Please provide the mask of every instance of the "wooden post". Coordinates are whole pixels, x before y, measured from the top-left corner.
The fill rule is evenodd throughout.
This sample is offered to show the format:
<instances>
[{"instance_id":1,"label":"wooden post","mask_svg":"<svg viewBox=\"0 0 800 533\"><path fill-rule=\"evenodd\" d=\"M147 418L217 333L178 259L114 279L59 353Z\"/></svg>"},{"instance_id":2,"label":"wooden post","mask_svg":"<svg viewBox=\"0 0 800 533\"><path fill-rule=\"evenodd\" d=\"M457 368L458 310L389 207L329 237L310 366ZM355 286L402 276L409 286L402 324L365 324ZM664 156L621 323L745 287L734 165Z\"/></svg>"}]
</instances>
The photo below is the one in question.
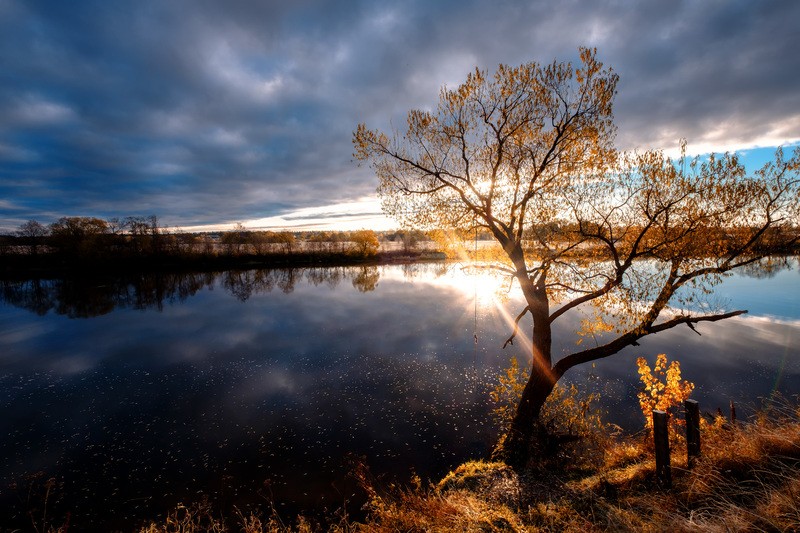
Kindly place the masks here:
<instances>
[{"instance_id":1,"label":"wooden post","mask_svg":"<svg viewBox=\"0 0 800 533\"><path fill-rule=\"evenodd\" d=\"M736 412L735 405L733 401L734 400L730 400L730 421L732 426L736 426Z\"/></svg>"},{"instance_id":2,"label":"wooden post","mask_svg":"<svg viewBox=\"0 0 800 533\"><path fill-rule=\"evenodd\" d=\"M671 473L668 424L668 416L665 411L653 410L652 413L653 418L655 451L656 471L656 476L659 484L665 488L671 488Z\"/></svg>"},{"instance_id":3,"label":"wooden post","mask_svg":"<svg viewBox=\"0 0 800 533\"><path fill-rule=\"evenodd\" d=\"M687 452L687 463L690 469L693 465L695 458L699 457L701 453L700 426L700 414L698 401L688 399L684 401L685 411L686 430Z\"/></svg>"}]
</instances>

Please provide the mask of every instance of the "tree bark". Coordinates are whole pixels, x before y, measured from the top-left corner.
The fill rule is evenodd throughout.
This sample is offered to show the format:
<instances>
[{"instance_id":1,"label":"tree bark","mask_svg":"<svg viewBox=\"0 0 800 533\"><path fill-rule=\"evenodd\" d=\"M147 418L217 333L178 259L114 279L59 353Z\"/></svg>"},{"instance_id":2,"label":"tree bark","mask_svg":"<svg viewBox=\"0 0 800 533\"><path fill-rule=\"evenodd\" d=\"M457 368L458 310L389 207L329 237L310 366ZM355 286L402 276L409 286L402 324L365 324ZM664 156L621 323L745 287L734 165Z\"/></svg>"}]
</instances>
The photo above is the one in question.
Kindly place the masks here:
<instances>
[{"instance_id":1,"label":"tree bark","mask_svg":"<svg viewBox=\"0 0 800 533\"><path fill-rule=\"evenodd\" d=\"M555 381L550 373L534 367L524 389L517 409L501 447L497 450L498 458L515 468L524 468L531 457L542 448L536 444L540 444L544 436L544 429L540 423L540 416L542 407L555 386Z\"/></svg>"},{"instance_id":2,"label":"tree bark","mask_svg":"<svg viewBox=\"0 0 800 533\"><path fill-rule=\"evenodd\" d=\"M500 459L515 467L524 467L531 455L535 453L545 434L540 422L541 408L552 391L560 376L555 375L552 369L551 349L552 341L551 325L549 318L549 302L545 288L545 274L541 274L536 283L528 276L524 260L520 254L508 253L517 268L516 276L523 290L533 321L531 364L531 371L505 439L498 451Z\"/></svg>"}]
</instances>

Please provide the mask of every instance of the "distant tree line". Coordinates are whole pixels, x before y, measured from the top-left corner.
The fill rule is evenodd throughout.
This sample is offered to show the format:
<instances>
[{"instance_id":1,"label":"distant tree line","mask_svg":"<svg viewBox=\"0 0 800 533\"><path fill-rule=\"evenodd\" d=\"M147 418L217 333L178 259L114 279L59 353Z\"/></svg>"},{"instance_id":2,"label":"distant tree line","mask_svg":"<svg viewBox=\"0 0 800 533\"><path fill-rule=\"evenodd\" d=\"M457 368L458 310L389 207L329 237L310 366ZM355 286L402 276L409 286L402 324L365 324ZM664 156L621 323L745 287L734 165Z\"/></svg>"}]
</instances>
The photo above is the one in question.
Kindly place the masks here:
<instances>
[{"instance_id":1,"label":"distant tree line","mask_svg":"<svg viewBox=\"0 0 800 533\"><path fill-rule=\"evenodd\" d=\"M417 231L398 231L379 233L366 229L355 231L308 231L302 232L249 230L242 224L237 224L229 231L194 233L168 229L160 225L157 215L104 219L93 217L63 217L48 225L35 220L30 220L19 226L15 234L0 236L0 256L8 258L14 257L34 264L66 264L109 261L176 260L251 260L296 257L309 259L333 256L350 259L364 259L376 257L384 243L395 252L412 252L418 249L422 241L431 241L424 233Z\"/></svg>"},{"instance_id":2,"label":"distant tree line","mask_svg":"<svg viewBox=\"0 0 800 533\"><path fill-rule=\"evenodd\" d=\"M473 248L472 241L491 242L492 236L483 230L400 230L381 232L369 230L347 231L304 231L300 232L252 230L238 223L229 231L204 232L188 232L161 226L157 215L104 219L93 217L63 217L48 225L32 220L25 222L11 235L0 235L0 258L6 259L0 266L10 267L14 258L22 268L28 265L79 264L108 261L131 261L135 263L166 261L209 261L218 263L266 260L312 262L328 259L356 260L374 258L380 253L415 254L421 251L441 251L452 257L472 256ZM585 229L573 224L555 221L548 224L527 228L523 241L525 249L537 254L540 243L557 235L568 236ZM761 244L783 239L785 228L768 228L763 236ZM585 245L572 250L573 256L592 257L595 251L593 247ZM476 259L492 258L496 251L482 248ZM716 238L723 240L734 238L733 233L742 229L731 228ZM798 253L798 247L782 249L782 253Z\"/></svg>"}]
</instances>

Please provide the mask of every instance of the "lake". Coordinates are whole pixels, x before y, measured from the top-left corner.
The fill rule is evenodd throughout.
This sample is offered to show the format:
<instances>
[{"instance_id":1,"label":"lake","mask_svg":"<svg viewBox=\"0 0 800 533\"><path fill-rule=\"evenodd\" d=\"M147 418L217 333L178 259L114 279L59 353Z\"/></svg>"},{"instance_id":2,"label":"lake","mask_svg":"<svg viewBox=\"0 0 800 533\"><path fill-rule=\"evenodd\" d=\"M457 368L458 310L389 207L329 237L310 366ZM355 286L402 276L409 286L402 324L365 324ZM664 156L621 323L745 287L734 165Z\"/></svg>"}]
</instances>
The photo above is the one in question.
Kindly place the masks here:
<instances>
[{"instance_id":1,"label":"lake","mask_svg":"<svg viewBox=\"0 0 800 533\"><path fill-rule=\"evenodd\" d=\"M0 281L0 508L10 509L0 527L30 527L27 510L42 507L48 478L56 480L48 496L49 516L69 516L74 530L130 530L181 502L188 503L207 496L218 509L272 503L283 516L331 512L346 504L356 514L364 496L348 473L355 461L364 460L378 480L407 482L412 473L435 480L467 458L485 457L498 433L489 416L488 393L512 356L525 361L521 346L500 349L510 332L508 317L517 316L521 300L489 277L470 274L459 265L435 263L373 267L284 269L187 274L138 275L123 279ZM767 274L756 269L729 277L716 290L715 297L726 309L749 309L744 317L697 325L699 335L684 326L649 338L613 357L569 372L566 378L601 393L608 420L634 432L643 426L635 395L638 383L635 358L643 355L652 362L659 352L681 361L684 377L696 383L694 395L704 411L726 410L731 399L745 415L770 393L800 394L800 278L797 261L792 258L784 269ZM556 323L554 355L573 347L580 316L565 316Z\"/></svg>"}]
</instances>

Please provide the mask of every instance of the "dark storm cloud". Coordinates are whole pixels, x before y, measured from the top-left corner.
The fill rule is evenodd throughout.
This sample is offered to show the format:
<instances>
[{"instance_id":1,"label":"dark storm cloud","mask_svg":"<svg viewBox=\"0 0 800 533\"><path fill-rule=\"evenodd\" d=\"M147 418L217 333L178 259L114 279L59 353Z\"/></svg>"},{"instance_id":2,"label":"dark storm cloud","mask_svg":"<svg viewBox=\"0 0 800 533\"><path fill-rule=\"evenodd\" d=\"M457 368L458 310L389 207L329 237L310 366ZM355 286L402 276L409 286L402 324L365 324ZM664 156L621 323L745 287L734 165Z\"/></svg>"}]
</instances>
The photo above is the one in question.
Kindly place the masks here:
<instances>
[{"instance_id":1,"label":"dark storm cloud","mask_svg":"<svg viewBox=\"0 0 800 533\"><path fill-rule=\"evenodd\" d=\"M322 2L191 1L81 2L0 0L0 228L11 229L31 217L47 222L64 215L120 216L155 213L168 225L213 224L291 214L297 210L351 202L372 194L376 183L368 169L356 167L351 160L351 132L359 121L381 128L402 124L410 107L433 107L441 85L456 86L474 66L493 70L497 64L576 58L578 45L597 46L601 58L621 75L616 111L620 146L672 147L681 136L697 147L732 148L775 144L800 138L800 42L794 25L800 18L800 3L790 1L738 2L476 2Z\"/></svg>"}]
</instances>

